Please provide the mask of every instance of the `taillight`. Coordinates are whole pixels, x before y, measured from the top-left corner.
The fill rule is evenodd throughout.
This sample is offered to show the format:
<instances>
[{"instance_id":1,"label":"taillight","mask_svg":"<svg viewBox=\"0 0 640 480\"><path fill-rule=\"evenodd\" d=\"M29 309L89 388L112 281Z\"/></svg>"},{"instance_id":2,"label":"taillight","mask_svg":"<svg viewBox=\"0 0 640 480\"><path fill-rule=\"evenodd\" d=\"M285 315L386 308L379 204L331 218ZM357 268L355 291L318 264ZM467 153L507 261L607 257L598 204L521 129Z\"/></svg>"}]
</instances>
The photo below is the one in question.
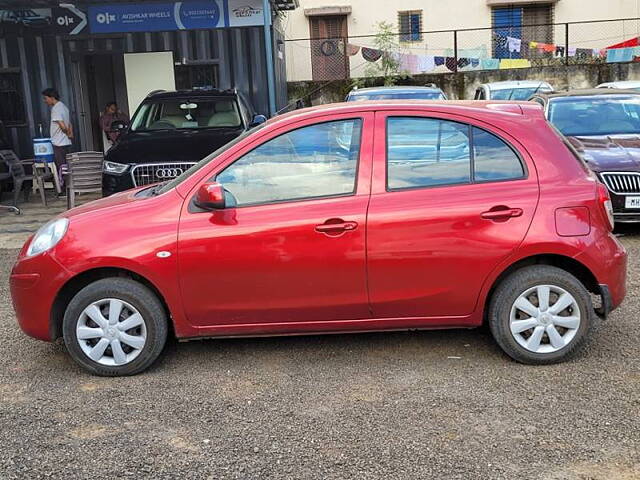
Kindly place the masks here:
<instances>
[{"instance_id":1,"label":"taillight","mask_svg":"<svg viewBox=\"0 0 640 480\"><path fill-rule=\"evenodd\" d=\"M597 190L598 202L603 210L605 216L609 223L610 229L613 230L614 226L614 220L613 209L611 199L608 190L604 184L600 182L598 182Z\"/></svg>"}]
</instances>

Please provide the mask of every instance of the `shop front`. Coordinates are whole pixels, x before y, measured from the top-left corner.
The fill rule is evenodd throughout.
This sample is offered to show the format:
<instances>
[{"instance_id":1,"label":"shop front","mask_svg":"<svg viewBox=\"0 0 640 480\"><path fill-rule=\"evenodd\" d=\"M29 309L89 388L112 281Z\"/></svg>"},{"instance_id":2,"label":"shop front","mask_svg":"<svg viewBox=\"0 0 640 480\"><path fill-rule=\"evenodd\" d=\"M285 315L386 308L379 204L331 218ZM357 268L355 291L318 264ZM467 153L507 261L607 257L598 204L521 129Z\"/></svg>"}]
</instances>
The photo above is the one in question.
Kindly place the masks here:
<instances>
[{"instance_id":1,"label":"shop front","mask_svg":"<svg viewBox=\"0 0 640 480\"><path fill-rule=\"evenodd\" d=\"M0 0L0 119L5 126L7 140L22 157L33 155L32 139L48 135L49 111L39 93L48 86L57 89L62 100L70 109L75 134L73 150L102 150L106 142L99 120L107 103L115 101L124 113L132 115L145 96L155 90L208 89L237 89L247 97L257 112L270 116L287 104L283 37L280 31L280 18L283 11L297 7L296 1L242 0L196 0L177 2L90 1L82 4L59 3L47 0Z\"/></svg>"}]
</instances>

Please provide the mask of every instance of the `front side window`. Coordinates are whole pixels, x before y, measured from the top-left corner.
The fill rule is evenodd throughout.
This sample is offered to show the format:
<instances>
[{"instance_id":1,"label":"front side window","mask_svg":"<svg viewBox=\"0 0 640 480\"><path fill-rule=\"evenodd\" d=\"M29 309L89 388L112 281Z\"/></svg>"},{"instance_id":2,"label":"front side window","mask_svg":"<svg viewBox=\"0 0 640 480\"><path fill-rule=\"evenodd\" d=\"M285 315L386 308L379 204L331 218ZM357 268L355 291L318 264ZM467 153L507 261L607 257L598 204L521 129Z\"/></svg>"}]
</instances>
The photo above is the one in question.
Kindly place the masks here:
<instances>
[{"instance_id":1,"label":"front side window","mask_svg":"<svg viewBox=\"0 0 640 480\"><path fill-rule=\"evenodd\" d=\"M447 185L467 184L477 182L519 179L525 176L523 164L514 150L498 137L484 130L461 123L445 120L415 117L390 117L387 123L387 186L389 190Z\"/></svg>"},{"instance_id":2,"label":"front side window","mask_svg":"<svg viewBox=\"0 0 640 480\"><path fill-rule=\"evenodd\" d=\"M212 128L237 128L243 125L235 98L222 98L190 99L185 98L179 99L164 99L145 102L136 113L132 121L131 130L136 131L171 130L184 129L190 130Z\"/></svg>"},{"instance_id":3,"label":"front side window","mask_svg":"<svg viewBox=\"0 0 640 480\"><path fill-rule=\"evenodd\" d=\"M235 197L238 206L252 205L350 194L355 193L357 165L359 154L362 123L360 119L345 120L322 123L293 130L268 141L245 155L221 172L215 180Z\"/></svg>"}]
</instances>

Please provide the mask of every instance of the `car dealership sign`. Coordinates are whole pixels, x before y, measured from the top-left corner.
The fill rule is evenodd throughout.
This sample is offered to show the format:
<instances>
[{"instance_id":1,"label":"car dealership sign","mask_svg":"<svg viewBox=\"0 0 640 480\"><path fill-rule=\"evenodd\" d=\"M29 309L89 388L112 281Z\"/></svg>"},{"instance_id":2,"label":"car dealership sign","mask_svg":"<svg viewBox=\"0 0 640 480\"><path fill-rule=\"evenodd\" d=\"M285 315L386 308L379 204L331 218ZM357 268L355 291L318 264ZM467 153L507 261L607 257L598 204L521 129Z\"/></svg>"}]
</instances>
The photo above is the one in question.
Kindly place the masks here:
<instances>
[{"instance_id":1,"label":"car dealership sign","mask_svg":"<svg viewBox=\"0 0 640 480\"><path fill-rule=\"evenodd\" d=\"M264 24L262 5L262 0L194 0L179 2L126 4L91 5L88 12L89 24L91 33L108 33L141 32L221 28L228 27L255 26Z\"/></svg>"}]
</instances>

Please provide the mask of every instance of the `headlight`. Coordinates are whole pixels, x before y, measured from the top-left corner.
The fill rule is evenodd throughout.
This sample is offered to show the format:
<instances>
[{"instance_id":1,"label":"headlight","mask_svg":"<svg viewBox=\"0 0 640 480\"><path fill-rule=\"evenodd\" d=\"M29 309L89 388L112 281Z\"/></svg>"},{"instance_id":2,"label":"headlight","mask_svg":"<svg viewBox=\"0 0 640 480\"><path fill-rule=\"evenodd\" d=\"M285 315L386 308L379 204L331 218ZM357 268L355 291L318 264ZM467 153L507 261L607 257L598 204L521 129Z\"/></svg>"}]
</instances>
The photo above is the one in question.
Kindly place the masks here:
<instances>
[{"instance_id":1,"label":"headlight","mask_svg":"<svg viewBox=\"0 0 640 480\"><path fill-rule=\"evenodd\" d=\"M108 161L104 161L103 166L103 171L107 173L112 173L119 174L123 173L128 169L129 165L112 162Z\"/></svg>"},{"instance_id":2,"label":"headlight","mask_svg":"<svg viewBox=\"0 0 640 480\"><path fill-rule=\"evenodd\" d=\"M64 236L67 230L69 222L68 218L61 218L50 221L39 229L34 236L27 251L27 256L33 256L48 250L55 246Z\"/></svg>"}]
</instances>

